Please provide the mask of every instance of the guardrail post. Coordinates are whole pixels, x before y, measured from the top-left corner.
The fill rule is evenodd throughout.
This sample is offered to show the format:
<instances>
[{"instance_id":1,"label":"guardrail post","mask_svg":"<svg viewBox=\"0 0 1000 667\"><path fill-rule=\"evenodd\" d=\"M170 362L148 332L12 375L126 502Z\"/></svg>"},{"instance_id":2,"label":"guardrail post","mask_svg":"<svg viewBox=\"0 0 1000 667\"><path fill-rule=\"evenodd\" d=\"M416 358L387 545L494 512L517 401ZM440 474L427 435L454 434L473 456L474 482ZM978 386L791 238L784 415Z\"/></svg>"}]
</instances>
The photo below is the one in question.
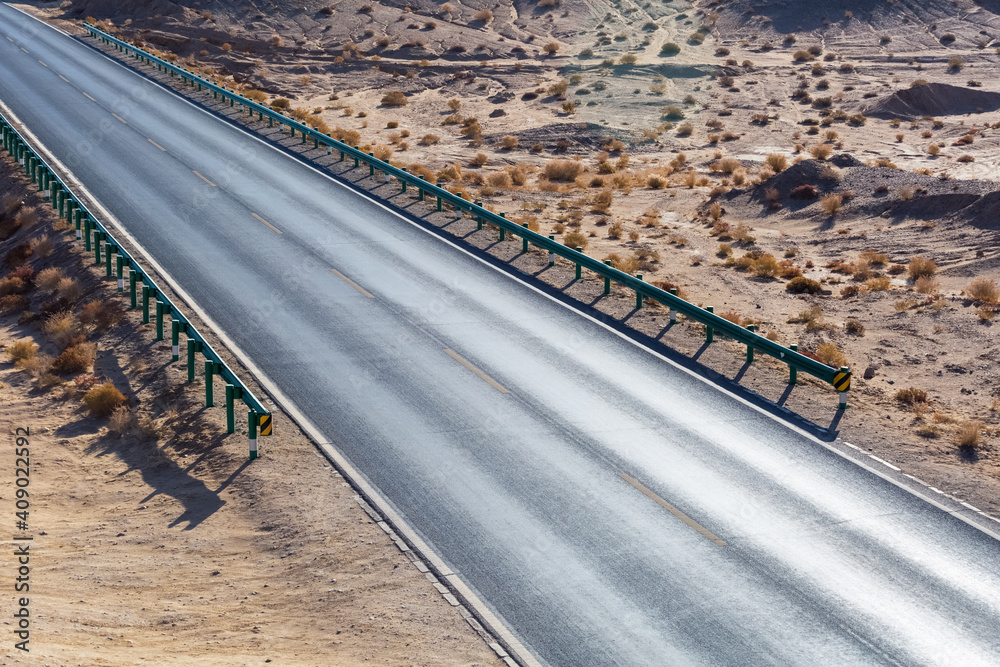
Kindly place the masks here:
<instances>
[{"instance_id":1,"label":"guardrail post","mask_svg":"<svg viewBox=\"0 0 1000 667\"><path fill-rule=\"evenodd\" d=\"M609 295L611 290L611 278L608 276L604 276L604 295ZM604 264L610 267L611 265L611 260L604 260Z\"/></svg>"},{"instance_id":2,"label":"guardrail post","mask_svg":"<svg viewBox=\"0 0 1000 667\"><path fill-rule=\"evenodd\" d=\"M372 159L372 161L369 161L370 173L370 177L374 177L375 168L374 163L374 156L373 152L369 152L368 154Z\"/></svg>"},{"instance_id":3,"label":"guardrail post","mask_svg":"<svg viewBox=\"0 0 1000 667\"><path fill-rule=\"evenodd\" d=\"M84 217L84 214L82 210L76 207L74 213L75 220L76 238L79 241L82 237L82 221Z\"/></svg>"},{"instance_id":4,"label":"guardrail post","mask_svg":"<svg viewBox=\"0 0 1000 667\"><path fill-rule=\"evenodd\" d=\"M423 187L418 186L418 201L423 202L425 195ZM426 177L422 175L419 178L424 181L426 181Z\"/></svg>"},{"instance_id":5,"label":"guardrail post","mask_svg":"<svg viewBox=\"0 0 1000 667\"><path fill-rule=\"evenodd\" d=\"M160 341L164 340L164 311L166 308L166 304L157 298L155 310L156 318L156 340Z\"/></svg>"},{"instance_id":6,"label":"guardrail post","mask_svg":"<svg viewBox=\"0 0 1000 667\"><path fill-rule=\"evenodd\" d=\"M249 454L250 461L258 458L257 433L257 428L258 418L257 413L253 410L248 410L248 432Z\"/></svg>"},{"instance_id":7,"label":"guardrail post","mask_svg":"<svg viewBox=\"0 0 1000 667\"><path fill-rule=\"evenodd\" d=\"M747 347L746 360L748 364L754 361L754 349L752 343L748 343ZM755 325L751 324L746 326L746 329L752 333L755 331Z\"/></svg>"},{"instance_id":8,"label":"guardrail post","mask_svg":"<svg viewBox=\"0 0 1000 667\"><path fill-rule=\"evenodd\" d=\"M172 357L171 361L175 362L179 360L179 335L181 326L181 322L177 320L173 320L171 323L172 335Z\"/></svg>"},{"instance_id":9,"label":"guardrail post","mask_svg":"<svg viewBox=\"0 0 1000 667\"><path fill-rule=\"evenodd\" d=\"M714 342L714 328L710 325L706 325L706 343L710 344ZM714 306L709 306L705 308L707 312L714 314Z\"/></svg>"},{"instance_id":10,"label":"guardrail post","mask_svg":"<svg viewBox=\"0 0 1000 667\"><path fill-rule=\"evenodd\" d=\"M95 265L99 265L101 262L101 242L103 239L103 232L95 229L94 236L94 247Z\"/></svg>"},{"instance_id":11,"label":"guardrail post","mask_svg":"<svg viewBox=\"0 0 1000 667\"><path fill-rule=\"evenodd\" d=\"M843 410L847 409L847 404L846 400L847 396L846 388L844 391L839 391L839 400L838 409ZM848 366L840 366L840 373L850 373L850 367Z\"/></svg>"},{"instance_id":12,"label":"guardrail post","mask_svg":"<svg viewBox=\"0 0 1000 667\"><path fill-rule=\"evenodd\" d=\"M129 267L130 297L131 310L137 308L137 273L131 265Z\"/></svg>"},{"instance_id":13,"label":"guardrail post","mask_svg":"<svg viewBox=\"0 0 1000 667\"><path fill-rule=\"evenodd\" d=\"M187 342L187 359L188 383L193 383L195 379L195 365L196 353L201 351L202 346L201 342L194 339L195 338L188 337Z\"/></svg>"},{"instance_id":14,"label":"guardrail post","mask_svg":"<svg viewBox=\"0 0 1000 667\"><path fill-rule=\"evenodd\" d=\"M401 181L401 190L404 195L407 191L407 181L404 179L400 179ZM407 168L403 166L402 171L407 174Z\"/></svg>"},{"instance_id":15,"label":"guardrail post","mask_svg":"<svg viewBox=\"0 0 1000 667\"><path fill-rule=\"evenodd\" d=\"M225 390L227 421L227 433L230 434L234 433L235 429L234 416L234 399L235 389L234 385L227 383Z\"/></svg>"},{"instance_id":16,"label":"guardrail post","mask_svg":"<svg viewBox=\"0 0 1000 667\"><path fill-rule=\"evenodd\" d=\"M554 251L550 249L548 252L548 267L554 266L555 260L555 255ZM555 242L554 235L549 235L548 237L550 241Z\"/></svg>"},{"instance_id":17,"label":"guardrail post","mask_svg":"<svg viewBox=\"0 0 1000 667\"><path fill-rule=\"evenodd\" d=\"M500 226L499 229L499 238L500 242L505 241L506 235L506 231L504 227ZM507 213L503 212L498 215L502 218L506 220L506 214Z\"/></svg>"},{"instance_id":18,"label":"guardrail post","mask_svg":"<svg viewBox=\"0 0 1000 667\"><path fill-rule=\"evenodd\" d=\"M575 275L575 279L581 279L582 275L582 265L578 262L576 262ZM583 248L579 246L575 248L576 252L582 254L583 252Z\"/></svg>"},{"instance_id":19,"label":"guardrail post","mask_svg":"<svg viewBox=\"0 0 1000 667\"><path fill-rule=\"evenodd\" d=\"M797 384L797 368L789 362L789 384L793 385ZM796 352L799 350L797 344L791 344L789 347L791 351Z\"/></svg>"},{"instance_id":20,"label":"guardrail post","mask_svg":"<svg viewBox=\"0 0 1000 667\"><path fill-rule=\"evenodd\" d=\"M481 215L476 215L475 217L477 224L477 230L483 230L483 219ZM478 207L482 208L482 201L476 201L475 204Z\"/></svg>"},{"instance_id":21,"label":"guardrail post","mask_svg":"<svg viewBox=\"0 0 1000 667\"><path fill-rule=\"evenodd\" d=\"M437 203L436 204L437 211L440 212L442 211L442 199L439 194L436 199ZM436 185L440 188L440 181L437 181Z\"/></svg>"},{"instance_id":22,"label":"guardrail post","mask_svg":"<svg viewBox=\"0 0 1000 667\"><path fill-rule=\"evenodd\" d=\"M522 238L522 253L529 253L529 243L527 235L523 235ZM528 223L522 223L522 228L528 229Z\"/></svg>"},{"instance_id":23,"label":"guardrail post","mask_svg":"<svg viewBox=\"0 0 1000 667\"><path fill-rule=\"evenodd\" d=\"M357 153L355 153L354 156L354 168L358 168L359 166L359 159ZM359 146L355 146L355 151L359 151Z\"/></svg>"},{"instance_id":24,"label":"guardrail post","mask_svg":"<svg viewBox=\"0 0 1000 667\"><path fill-rule=\"evenodd\" d=\"M118 292L124 292L124 266L125 260L121 253L118 253L116 257L117 264L116 267L117 289Z\"/></svg>"},{"instance_id":25,"label":"guardrail post","mask_svg":"<svg viewBox=\"0 0 1000 667\"><path fill-rule=\"evenodd\" d=\"M143 315L142 320L143 325L150 322L150 289L145 283L142 287Z\"/></svg>"},{"instance_id":26,"label":"guardrail post","mask_svg":"<svg viewBox=\"0 0 1000 667\"><path fill-rule=\"evenodd\" d=\"M669 321L671 324L675 324L677 320L677 314L672 303L669 312ZM673 296L677 296L678 290L675 288L670 288L669 293Z\"/></svg>"},{"instance_id":27,"label":"guardrail post","mask_svg":"<svg viewBox=\"0 0 1000 667\"><path fill-rule=\"evenodd\" d=\"M105 259L106 277L111 278L113 274L112 269L112 254L117 252L117 248L114 244L106 244L105 249Z\"/></svg>"},{"instance_id":28,"label":"guardrail post","mask_svg":"<svg viewBox=\"0 0 1000 667\"><path fill-rule=\"evenodd\" d=\"M636 309L641 309L643 305L643 298L641 293L636 289ZM641 281L643 280L643 275L640 273L636 274L636 278Z\"/></svg>"},{"instance_id":29,"label":"guardrail post","mask_svg":"<svg viewBox=\"0 0 1000 667\"><path fill-rule=\"evenodd\" d=\"M205 377L205 407L214 407L214 393L213 388L214 380L214 376L216 369L216 363L211 360L206 359L204 367Z\"/></svg>"}]
</instances>

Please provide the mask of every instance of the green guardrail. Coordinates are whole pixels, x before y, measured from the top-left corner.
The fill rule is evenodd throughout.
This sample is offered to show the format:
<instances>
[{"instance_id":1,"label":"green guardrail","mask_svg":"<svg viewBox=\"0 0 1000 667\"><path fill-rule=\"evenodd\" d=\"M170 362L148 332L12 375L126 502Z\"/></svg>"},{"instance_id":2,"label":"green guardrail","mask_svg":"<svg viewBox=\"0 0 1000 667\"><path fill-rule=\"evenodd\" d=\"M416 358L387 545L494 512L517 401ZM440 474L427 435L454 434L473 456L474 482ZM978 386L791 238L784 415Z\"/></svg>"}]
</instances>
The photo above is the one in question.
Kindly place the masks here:
<instances>
[{"instance_id":1,"label":"green guardrail","mask_svg":"<svg viewBox=\"0 0 1000 667\"><path fill-rule=\"evenodd\" d=\"M228 433L235 433L235 400L242 400L249 408L247 417L250 459L258 457L257 434L270 435L272 431L271 415L167 296L139 263L96 218L12 124L9 119L0 112L0 127L4 150L16 160L61 218L75 226L77 241L82 241L87 252L93 252L95 265L104 264L107 278L117 278L118 292L124 292L127 280L131 309L141 308L143 324L155 320L156 340L164 340L164 328L167 317L171 322L172 361L179 361L181 333L187 337L187 366L189 383L195 380L196 360L199 353L204 357L205 389L205 406L214 406L213 379L216 374L226 382L225 395Z\"/></svg>"},{"instance_id":2,"label":"green guardrail","mask_svg":"<svg viewBox=\"0 0 1000 667\"><path fill-rule=\"evenodd\" d=\"M480 202L473 202L368 154L294 120L279 112L243 97L234 91L213 83L111 35L90 24L83 25L91 36L130 56L182 80L187 85L245 109L250 116L257 114L257 119L288 126L292 137L297 131L305 144L311 138L315 149L322 145L339 152L341 161L352 157L355 167L368 166L370 176L380 171L388 182L391 176L399 180L403 193L408 186L417 187L419 200L423 201L426 193L436 198L437 211L442 211L445 202L460 215L468 213L475 218L480 230L485 222L498 228L502 241L508 232L521 238L525 253L532 245L548 252L551 267L557 254L575 264L577 279L585 268L605 278L605 293L609 293L612 281L635 291L637 308L641 308L644 298L652 299L670 308L670 321L675 323L678 312L706 326L706 343L712 343L716 332L747 345L747 362L753 362L755 350L780 360L789 366L789 383L796 384L799 370L832 385L839 393L839 408L846 408L846 392L850 387L851 371L849 366L834 368L798 352L795 345L785 347L756 333L752 325L744 328L714 314L712 307L702 308L676 296L676 290L666 291L644 282L641 275L632 276L584 254L580 248L570 248L505 218L482 207Z\"/></svg>"}]
</instances>

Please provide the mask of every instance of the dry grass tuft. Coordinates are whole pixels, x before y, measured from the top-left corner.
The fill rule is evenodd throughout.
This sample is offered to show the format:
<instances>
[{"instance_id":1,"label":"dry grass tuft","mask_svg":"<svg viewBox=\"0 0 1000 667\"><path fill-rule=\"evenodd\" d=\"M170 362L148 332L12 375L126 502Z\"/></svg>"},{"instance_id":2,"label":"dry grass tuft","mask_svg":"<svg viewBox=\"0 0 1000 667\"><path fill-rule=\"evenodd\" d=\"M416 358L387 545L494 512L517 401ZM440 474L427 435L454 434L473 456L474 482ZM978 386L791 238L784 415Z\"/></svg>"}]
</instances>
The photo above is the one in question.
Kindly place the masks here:
<instances>
[{"instance_id":1,"label":"dry grass tuft","mask_svg":"<svg viewBox=\"0 0 1000 667\"><path fill-rule=\"evenodd\" d=\"M388 107L400 107L408 105L408 100L403 92L399 91L391 91L386 93L381 100L381 105Z\"/></svg>"},{"instance_id":2,"label":"dry grass tuft","mask_svg":"<svg viewBox=\"0 0 1000 667\"><path fill-rule=\"evenodd\" d=\"M986 278L979 278L974 280L965 287L963 291L970 298L979 301L990 303L997 303L1000 298L1000 289L994 280Z\"/></svg>"},{"instance_id":3,"label":"dry grass tuft","mask_svg":"<svg viewBox=\"0 0 1000 667\"><path fill-rule=\"evenodd\" d=\"M61 349L64 349L71 345L74 341L81 333L80 323L76 315L69 311L64 311L52 315L48 317L42 327L43 332Z\"/></svg>"},{"instance_id":4,"label":"dry grass tuft","mask_svg":"<svg viewBox=\"0 0 1000 667\"><path fill-rule=\"evenodd\" d=\"M95 362L97 349L95 344L91 343L80 343L66 348L61 354L56 357L52 364L51 369L55 372L61 374L71 374L83 372L91 368Z\"/></svg>"},{"instance_id":5,"label":"dry grass tuft","mask_svg":"<svg viewBox=\"0 0 1000 667\"><path fill-rule=\"evenodd\" d=\"M36 284L42 289L48 291L55 291L58 287L59 283L65 276L61 268L55 267L51 267L42 270L37 276L35 280Z\"/></svg>"},{"instance_id":6,"label":"dry grass tuft","mask_svg":"<svg viewBox=\"0 0 1000 667\"><path fill-rule=\"evenodd\" d=\"M924 404L928 403L928 396L926 391L913 387L908 387L910 388L900 390L896 392L895 397L896 400L909 406L913 406L917 404Z\"/></svg>"},{"instance_id":7,"label":"dry grass tuft","mask_svg":"<svg viewBox=\"0 0 1000 667\"><path fill-rule=\"evenodd\" d=\"M8 346L6 350L8 359L18 367L22 362L34 358L40 346L31 341L18 341Z\"/></svg>"},{"instance_id":8,"label":"dry grass tuft","mask_svg":"<svg viewBox=\"0 0 1000 667\"><path fill-rule=\"evenodd\" d=\"M818 345L816 355L822 363L835 368L849 365L847 358L833 342L825 342Z\"/></svg>"},{"instance_id":9,"label":"dry grass tuft","mask_svg":"<svg viewBox=\"0 0 1000 667\"><path fill-rule=\"evenodd\" d=\"M108 417L120 406L126 404L126 397L109 381L91 388L83 397L83 401L85 405L90 411L93 416L100 417Z\"/></svg>"},{"instance_id":10,"label":"dry grass tuft","mask_svg":"<svg viewBox=\"0 0 1000 667\"><path fill-rule=\"evenodd\" d=\"M929 278L934 275L937 269L935 262L928 258L921 256L917 256L910 259L908 266L908 274L911 280L915 281L922 277Z\"/></svg>"},{"instance_id":11,"label":"dry grass tuft","mask_svg":"<svg viewBox=\"0 0 1000 667\"><path fill-rule=\"evenodd\" d=\"M58 296L70 303L74 303L78 302L82 295L82 288L73 278L65 277L59 280L56 289Z\"/></svg>"},{"instance_id":12,"label":"dry grass tuft","mask_svg":"<svg viewBox=\"0 0 1000 667\"><path fill-rule=\"evenodd\" d=\"M838 194L827 194L820 200L820 205L823 210L831 216L835 216L839 212L842 207L843 201L842 195Z\"/></svg>"},{"instance_id":13,"label":"dry grass tuft","mask_svg":"<svg viewBox=\"0 0 1000 667\"><path fill-rule=\"evenodd\" d=\"M788 166L788 160L786 156L779 154L775 154L771 153L765 159L764 164L772 173L778 173L785 170Z\"/></svg>"},{"instance_id":14,"label":"dry grass tuft","mask_svg":"<svg viewBox=\"0 0 1000 667\"><path fill-rule=\"evenodd\" d=\"M565 235L563 239L563 244L568 247L573 248L581 248L585 251L588 244L588 238L583 233L577 232L572 232Z\"/></svg>"},{"instance_id":15,"label":"dry grass tuft","mask_svg":"<svg viewBox=\"0 0 1000 667\"><path fill-rule=\"evenodd\" d=\"M109 433L118 437L122 437L133 428L135 421L134 416L127 405L118 405L110 414L108 428Z\"/></svg>"},{"instance_id":16,"label":"dry grass tuft","mask_svg":"<svg viewBox=\"0 0 1000 667\"><path fill-rule=\"evenodd\" d=\"M974 420L963 422L957 429L955 435L955 441L958 446L962 448L973 449L977 448L980 444L983 427L982 422Z\"/></svg>"},{"instance_id":17,"label":"dry grass tuft","mask_svg":"<svg viewBox=\"0 0 1000 667\"><path fill-rule=\"evenodd\" d=\"M545 165L543 172L544 176L549 180L553 181L570 182L574 181L583 171L583 165L578 161L566 159L548 161Z\"/></svg>"}]
</instances>

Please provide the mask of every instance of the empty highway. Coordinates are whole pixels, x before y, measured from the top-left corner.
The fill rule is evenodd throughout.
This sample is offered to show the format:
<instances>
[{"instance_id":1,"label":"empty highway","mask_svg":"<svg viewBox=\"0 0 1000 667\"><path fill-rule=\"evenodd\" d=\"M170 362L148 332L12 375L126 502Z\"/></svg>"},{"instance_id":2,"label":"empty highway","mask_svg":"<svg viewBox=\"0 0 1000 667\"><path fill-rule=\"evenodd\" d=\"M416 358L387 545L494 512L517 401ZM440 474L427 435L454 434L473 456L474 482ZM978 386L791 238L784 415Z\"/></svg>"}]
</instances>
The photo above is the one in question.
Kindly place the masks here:
<instances>
[{"instance_id":1,"label":"empty highway","mask_svg":"<svg viewBox=\"0 0 1000 667\"><path fill-rule=\"evenodd\" d=\"M937 505L931 504L533 289L56 30L0 4L0 98L288 399L331 442L544 665L997 665L1000 658L1000 542ZM262 440L265 458L253 465L280 465L280 422L274 444Z\"/></svg>"}]
</instances>

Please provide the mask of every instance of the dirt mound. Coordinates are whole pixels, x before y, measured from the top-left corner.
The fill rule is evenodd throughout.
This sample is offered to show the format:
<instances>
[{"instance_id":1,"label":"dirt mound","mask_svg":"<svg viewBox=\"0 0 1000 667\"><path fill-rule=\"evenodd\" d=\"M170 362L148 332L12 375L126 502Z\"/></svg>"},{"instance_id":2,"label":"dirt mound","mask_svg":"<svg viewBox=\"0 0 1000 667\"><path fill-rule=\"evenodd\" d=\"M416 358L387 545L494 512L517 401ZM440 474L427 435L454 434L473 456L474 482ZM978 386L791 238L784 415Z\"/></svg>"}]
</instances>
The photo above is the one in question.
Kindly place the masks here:
<instances>
[{"instance_id":1,"label":"dirt mound","mask_svg":"<svg viewBox=\"0 0 1000 667\"><path fill-rule=\"evenodd\" d=\"M970 225L979 229L1000 230L1000 191L994 191L980 198L961 213L961 218Z\"/></svg>"},{"instance_id":2,"label":"dirt mound","mask_svg":"<svg viewBox=\"0 0 1000 667\"><path fill-rule=\"evenodd\" d=\"M986 112L1000 109L1000 93L978 90L941 83L929 83L898 91L873 103L862 107L862 113L870 117L910 119L925 116L944 116Z\"/></svg>"}]
</instances>

